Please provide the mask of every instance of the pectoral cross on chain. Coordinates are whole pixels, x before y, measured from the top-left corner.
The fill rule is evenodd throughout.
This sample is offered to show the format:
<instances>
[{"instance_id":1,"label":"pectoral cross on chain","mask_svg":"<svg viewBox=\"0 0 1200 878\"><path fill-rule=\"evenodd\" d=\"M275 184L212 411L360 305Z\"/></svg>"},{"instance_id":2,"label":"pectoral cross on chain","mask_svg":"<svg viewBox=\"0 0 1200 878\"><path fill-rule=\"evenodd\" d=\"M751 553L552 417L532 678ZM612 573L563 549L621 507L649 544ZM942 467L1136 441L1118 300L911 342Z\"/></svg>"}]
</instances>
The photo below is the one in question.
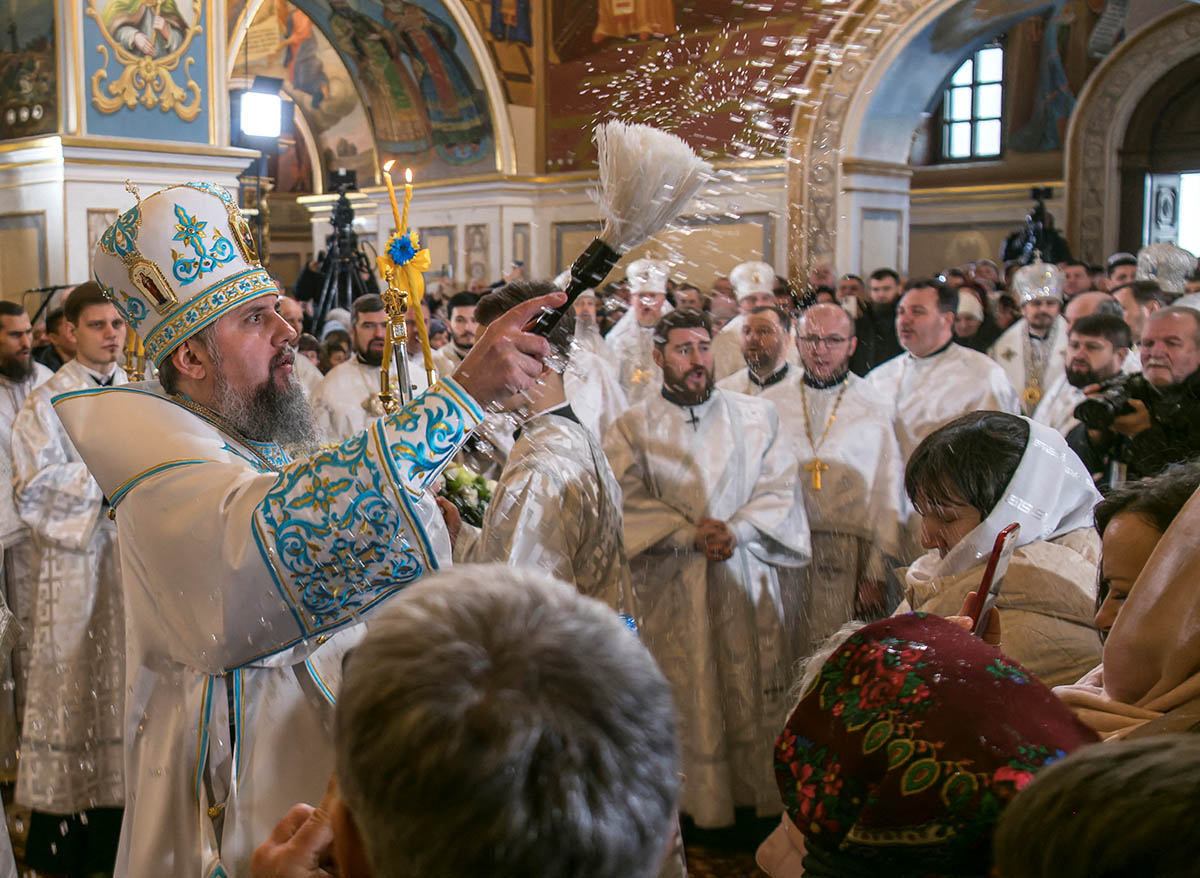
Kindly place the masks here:
<instances>
[{"instance_id":1,"label":"pectoral cross on chain","mask_svg":"<svg viewBox=\"0 0 1200 878\"><path fill-rule=\"evenodd\" d=\"M688 423L692 425L694 430L698 430L699 419L697 416L694 408L688 408Z\"/></svg>"},{"instance_id":2,"label":"pectoral cross on chain","mask_svg":"<svg viewBox=\"0 0 1200 878\"><path fill-rule=\"evenodd\" d=\"M809 463L804 465L804 469L812 474L812 488L817 491L822 491L821 478L821 472L829 469L828 465L821 462L819 458L815 458Z\"/></svg>"}]
</instances>

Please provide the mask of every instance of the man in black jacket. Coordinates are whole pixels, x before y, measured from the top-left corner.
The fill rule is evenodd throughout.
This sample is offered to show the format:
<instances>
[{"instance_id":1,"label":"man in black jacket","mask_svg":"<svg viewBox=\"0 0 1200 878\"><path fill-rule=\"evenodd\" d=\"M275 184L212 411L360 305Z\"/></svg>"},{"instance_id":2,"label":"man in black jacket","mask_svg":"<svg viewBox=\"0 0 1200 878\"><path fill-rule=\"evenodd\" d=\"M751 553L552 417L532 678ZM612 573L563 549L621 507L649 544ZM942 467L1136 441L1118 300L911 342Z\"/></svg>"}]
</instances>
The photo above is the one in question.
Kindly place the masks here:
<instances>
[{"instance_id":1,"label":"man in black jacket","mask_svg":"<svg viewBox=\"0 0 1200 878\"><path fill-rule=\"evenodd\" d=\"M1172 306L1148 314L1142 336L1141 359L1144 377L1149 386L1142 395L1147 399L1129 398L1130 412L1116 417L1108 430L1085 429L1080 424L1067 439L1094 472L1108 460L1118 459L1127 465L1127 479L1156 475L1172 463L1185 461L1200 456L1200 312L1189 308ZM1099 387L1088 388L1089 396L1096 396Z\"/></svg>"},{"instance_id":2,"label":"man in black jacket","mask_svg":"<svg viewBox=\"0 0 1200 878\"><path fill-rule=\"evenodd\" d=\"M855 331L858 342L855 352L851 359L851 370L856 374L862 376L878 365L900 354L904 350L898 339L895 321L897 305L902 291L900 278L897 272L889 268L879 268L870 275L870 300L855 321Z\"/></svg>"}]
</instances>

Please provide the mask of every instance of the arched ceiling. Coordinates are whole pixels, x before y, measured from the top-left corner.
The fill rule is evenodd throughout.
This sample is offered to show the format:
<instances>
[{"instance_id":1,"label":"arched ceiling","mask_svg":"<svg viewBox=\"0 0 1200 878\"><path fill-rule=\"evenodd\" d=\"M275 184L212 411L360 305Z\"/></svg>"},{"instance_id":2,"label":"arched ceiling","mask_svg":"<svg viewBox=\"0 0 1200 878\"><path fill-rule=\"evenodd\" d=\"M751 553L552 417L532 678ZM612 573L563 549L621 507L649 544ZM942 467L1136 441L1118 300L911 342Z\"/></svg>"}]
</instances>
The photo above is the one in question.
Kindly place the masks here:
<instances>
[{"instance_id":1,"label":"arched ceiling","mask_svg":"<svg viewBox=\"0 0 1200 878\"><path fill-rule=\"evenodd\" d=\"M286 94L294 101L318 153L321 173L340 166L357 171L360 186L377 182L377 167L392 159L413 169L425 181L496 171L511 151L511 135L501 99L498 114L496 96L503 94L491 63L477 64L480 36L457 0L228 0L229 48L228 68L231 82L244 82L257 74L280 77Z\"/></svg>"}]
</instances>

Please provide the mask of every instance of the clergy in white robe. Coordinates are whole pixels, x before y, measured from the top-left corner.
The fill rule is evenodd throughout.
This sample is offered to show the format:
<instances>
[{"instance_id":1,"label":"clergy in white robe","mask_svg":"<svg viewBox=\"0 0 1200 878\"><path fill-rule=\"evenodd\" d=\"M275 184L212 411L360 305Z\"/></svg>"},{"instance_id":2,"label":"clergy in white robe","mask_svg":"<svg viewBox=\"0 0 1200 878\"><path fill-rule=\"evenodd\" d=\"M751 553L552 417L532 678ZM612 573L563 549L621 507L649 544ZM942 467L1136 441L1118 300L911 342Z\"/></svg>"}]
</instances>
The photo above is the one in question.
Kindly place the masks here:
<instances>
[{"instance_id":1,"label":"clergy in white robe","mask_svg":"<svg viewBox=\"0 0 1200 878\"><path fill-rule=\"evenodd\" d=\"M648 259L634 261L628 268L627 277L630 287L631 307L606 336L605 340L612 353L612 360L616 367L620 386L631 404L657 392L662 382L661 370L654 360L654 327L662 315L672 310L666 299L666 286L669 270L666 263Z\"/></svg>"},{"instance_id":2,"label":"clergy in white robe","mask_svg":"<svg viewBox=\"0 0 1200 878\"><path fill-rule=\"evenodd\" d=\"M598 303L594 290L586 289L576 299L572 306L572 311L575 323L574 348L585 350L599 357L611 366L613 365L612 352L600 330L597 313ZM555 279L555 286L560 290L565 290L571 274L566 270Z\"/></svg>"},{"instance_id":3,"label":"clergy in white robe","mask_svg":"<svg viewBox=\"0 0 1200 878\"><path fill-rule=\"evenodd\" d=\"M1013 288L1020 301L1023 317L1007 329L987 352L1001 367L1019 395L1022 415L1031 416L1052 382L1061 374L1065 364L1067 325L1062 315L1062 273L1054 266L1037 261L1018 270L1013 278Z\"/></svg>"},{"instance_id":4,"label":"clergy in white robe","mask_svg":"<svg viewBox=\"0 0 1200 878\"><path fill-rule=\"evenodd\" d=\"M4 583L4 598L16 621L13 631L29 631L32 621L32 585L35 573L36 558L28 528L17 513L13 493L13 473L10 445L13 424L28 394L55 374L50 369L32 359L32 329L30 320L22 306L0 300L0 537ZM25 702L28 648L25 638L13 637L13 652L0 655L3 678L12 682L0 689L0 780L11 782L16 779L19 724Z\"/></svg>"},{"instance_id":5,"label":"clergy in white robe","mask_svg":"<svg viewBox=\"0 0 1200 878\"><path fill-rule=\"evenodd\" d=\"M741 312L726 324L713 338L714 366L714 379L719 381L741 370L745 365L742 349L745 316L754 309L777 304L774 294L775 272L770 264L763 262L745 262L735 267L729 278ZM784 346L785 359L794 366L799 366L799 359L794 347L790 344Z\"/></svg>"},{"instance_id":6,"label":"clergy in white robe","mask_svg":"<svg viewBox=\"0 0 1200 878\"><path fill-rule=\"evenodd\" d=\"M786 713L792 661L779 579L779 569L804 565L809 555L808 527L796 489L796 451L783 434L772 403L713 388L708 316L679 310L662 319L657 330L664 340L658 355L665 377L661 392L629 408L606 437L605 449L623 492L625 545L629 552L640 633L673 686L682 720L685 790L681 808L703 828L731 825L736 806L753 806L762 814L778 813L780 807L771 769L771 753L780 715Z\"/></svg>"},{"instance_id":7,"label":"clergy in white robe","mask_svg":"<svg viewBox=\"0 0 1200 878\"><path fill-rule=\"evenodd\" d=\"M717 387L753 396L766 395L766 391L782 383L793 387L801 372L788 362L787 351L794 348L791 330L791 320L783 310L773 305L758 306L742 317L743 324L741 353L746 367L718 381Z\"/></svg>"},{"instance_id":8,"label":"clergy in white robe","mask_svg":"<svg viewBox=\"0 0 1200 878\"><path fill-rule=\"evenodd\" d=\"M118 525L126 615L125 816L115 876L247 876L251 852L295 801L319 802L332 768L329 727L342 656L361 634L361 624L389 595L449 560L449 536L428 488L497 396L528 385L547 344L518 330L540 308L560 304L560 298L539 299L500 320L479 343L479 355L460 369L461 383L447 377L391 416L381 418L335 447L292 462L280 442L304 445L314 433L305 395L290 373L294 332L275 312L275 285L256 262L248 225L227 192L207 183L171 187L140 200L102 236L93 258L97 279L143 340L163 383L78 391L55 397L54 409L111 505ZM170 285L166 277L197 277L204 269L204 283Z\"/></svg>"},{"instance_id":9,"label":"clergy in white robe","mask_svg":"<svg viewBox=\"0 0 1200 878\"><path fill-rule=\"evenodd\" d=\"M324 376L311 398L321 438L327 441L338 442L364 429L384 412L379 397L381 386L381 367L388 324L388 317L381 296L369 295L358 298L352 305L351 335L355 353L352 357L334 367ZM417 353L408 350L409 382L415 388L414 395L427 389L428 381L418 343ZM393 366L388 372L394 398L399 398L399 379Z\"/></svg>"},{"instance_id":10,"label":"clergy in white robe","mask_svg":"<svg viewBox=\"0 0 1200 878\"><path fill-rule=\"evenodd\" d=\"M856 342L852 321L840 305L822 304L811 307L802 316L798 332L799 350L806 367L799 386L778 392L769 387L763 395L775 402L784 430L791 436L799 454L799 478L811 532L813 559L806 571L807 587L802 590L798 618L799 649L808 656L850 619L881 616L900 600L899 582L887 574L900 555L902 526L909 511L903 497L903 470L889 405L865 381L848 370Z\"/></svg>"},{"instance_id":11,"label":"clergy in white robe","mask_svg":"<svg viewBox=\"0 0 1200 878\"><path fill-rule=\"evenodd\" d=\"M538 568L577 587L581 593L606 603L616 611L631 617L629 570L622 535L621 494L598 438L578 417L566 388L566 378L547 365L538 384L524 394L511 398L504 407L520 420L517 438L505 461L479 533L465 559L480 563L496 562ZM481 326L485 326L514 306L556 288L548 283L512 282L482 297L477 312ZM570 344L575 321L568 314L549 338L554 345L570 349L567 373L578 355L594 361L594 357ZM456 543L456 557L463 558Z\"/></svg>"},{"instance_id":12,"label":"clergy in white robe","mask_svg":"<svg viewBox=\"0 0 1200 878\"><path fill-rule=\"evenodd\" d=\"M480 296L471 292L461 292L451 296L446 305L446 319L452 342L443 346L434 352L434 367L437 375L451 375L463 361L475 343L478 326L475 316L475 308Z\"/></svg>"},{"instance_id":13,"label":"clergy in white robe","mask_svg":"<svg viewBox=\"0 0 1200 878\"><path fill-rule=\"evenodd\" d=\"M1016 414L1019 409L1017 394L1003 370L987 356L952 343L952 330L958 295L935 280L916 279L908 282L897 310L897 334L906 352L872 369L866 379L873 389L889 403L904 463L924 437L956 417L975 410L996 410Z\"/></svg>"},{"instance_id":14,"label":"clergy in white robe","mask_svg":"<svg viewBox=\"0 0 1200 878\"><path fill-rule=\"evenodd\" d=\"M30 843L30 865L41 871L58 872L71 858L66 849L103 848L104 840L76 837L101 831L99 818L92 829L59 833L61 818L98 808L120 808L124 801L122 726L124 695L124 620L117 554L116 526L108 517L104 494L66 434L50 400L59 394L126 383L126 374L118 365L126 335L125 321L93 282L76 287L66 300L65 311L77 343L76 356L30 394L16 420L11 438L17 510L32 532L38 560L35 582L35 611L30 639L29 686L21 742L16 802L33 810L30 835L46 832L62 850L42 862L45 844ZM115 854L116 833L107 842Z\"/></svg>"},{"instance_id":15,"label":"clergy in white robe","mask_svg":"<svg viewBox=\"0 0 1200 878\"><path fill-rule=\"evenodd\" d=\"M1055 382L1033 416L1033 420L1051 427L1065 436L1079 423L1074 416L1074 408L1084 399L1083 388L1111 380L1122 373L1130 342L1130 328L1121 318L1110 314L1095 314L1077 319L1068 334L1067 362L1063 373Z\"/></svg>"},{"instance_id":16,"label":"clergy in white robe","mask_svg":"<svg viewBox=\"0 0 1200 878\"><path fill-rule=\"evenodd\" d=\"M606 359L595 354L590 349L573 347L570 359L563 376L567 398L580 422L590 431L595 439L600 442L616 419L628 408L629 402L616 376L615 371Z\"/></svg>"}]
</instances>

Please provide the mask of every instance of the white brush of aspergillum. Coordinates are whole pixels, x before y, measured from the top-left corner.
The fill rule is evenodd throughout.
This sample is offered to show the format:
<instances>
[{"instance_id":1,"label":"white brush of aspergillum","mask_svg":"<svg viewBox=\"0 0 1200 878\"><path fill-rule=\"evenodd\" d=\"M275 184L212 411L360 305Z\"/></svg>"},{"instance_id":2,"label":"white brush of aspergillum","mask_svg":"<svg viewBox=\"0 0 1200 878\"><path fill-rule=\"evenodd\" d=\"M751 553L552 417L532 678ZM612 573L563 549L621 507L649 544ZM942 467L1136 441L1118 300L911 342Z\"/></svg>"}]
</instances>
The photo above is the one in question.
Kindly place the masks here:
<instances>
[{"instance_id":1,"label":"white brush of aspergillum","mask_svg":"<svg viewBox=\"0 0 1200 878\"><path fill-rule=\"evenodd\" d=\"M547 310L531 322L528 330L547 337L578 296L586 289L598 289L623 253L647 240L678 217L687 207L705 183L713 178L713 167L701 158L679 137L646 125L614 121L601 124L595 129L594 138L598 152L599 186L592 194L604 223L601 232L571 266L566 303L556 308Z\"/></svg>"}]
</instances>

